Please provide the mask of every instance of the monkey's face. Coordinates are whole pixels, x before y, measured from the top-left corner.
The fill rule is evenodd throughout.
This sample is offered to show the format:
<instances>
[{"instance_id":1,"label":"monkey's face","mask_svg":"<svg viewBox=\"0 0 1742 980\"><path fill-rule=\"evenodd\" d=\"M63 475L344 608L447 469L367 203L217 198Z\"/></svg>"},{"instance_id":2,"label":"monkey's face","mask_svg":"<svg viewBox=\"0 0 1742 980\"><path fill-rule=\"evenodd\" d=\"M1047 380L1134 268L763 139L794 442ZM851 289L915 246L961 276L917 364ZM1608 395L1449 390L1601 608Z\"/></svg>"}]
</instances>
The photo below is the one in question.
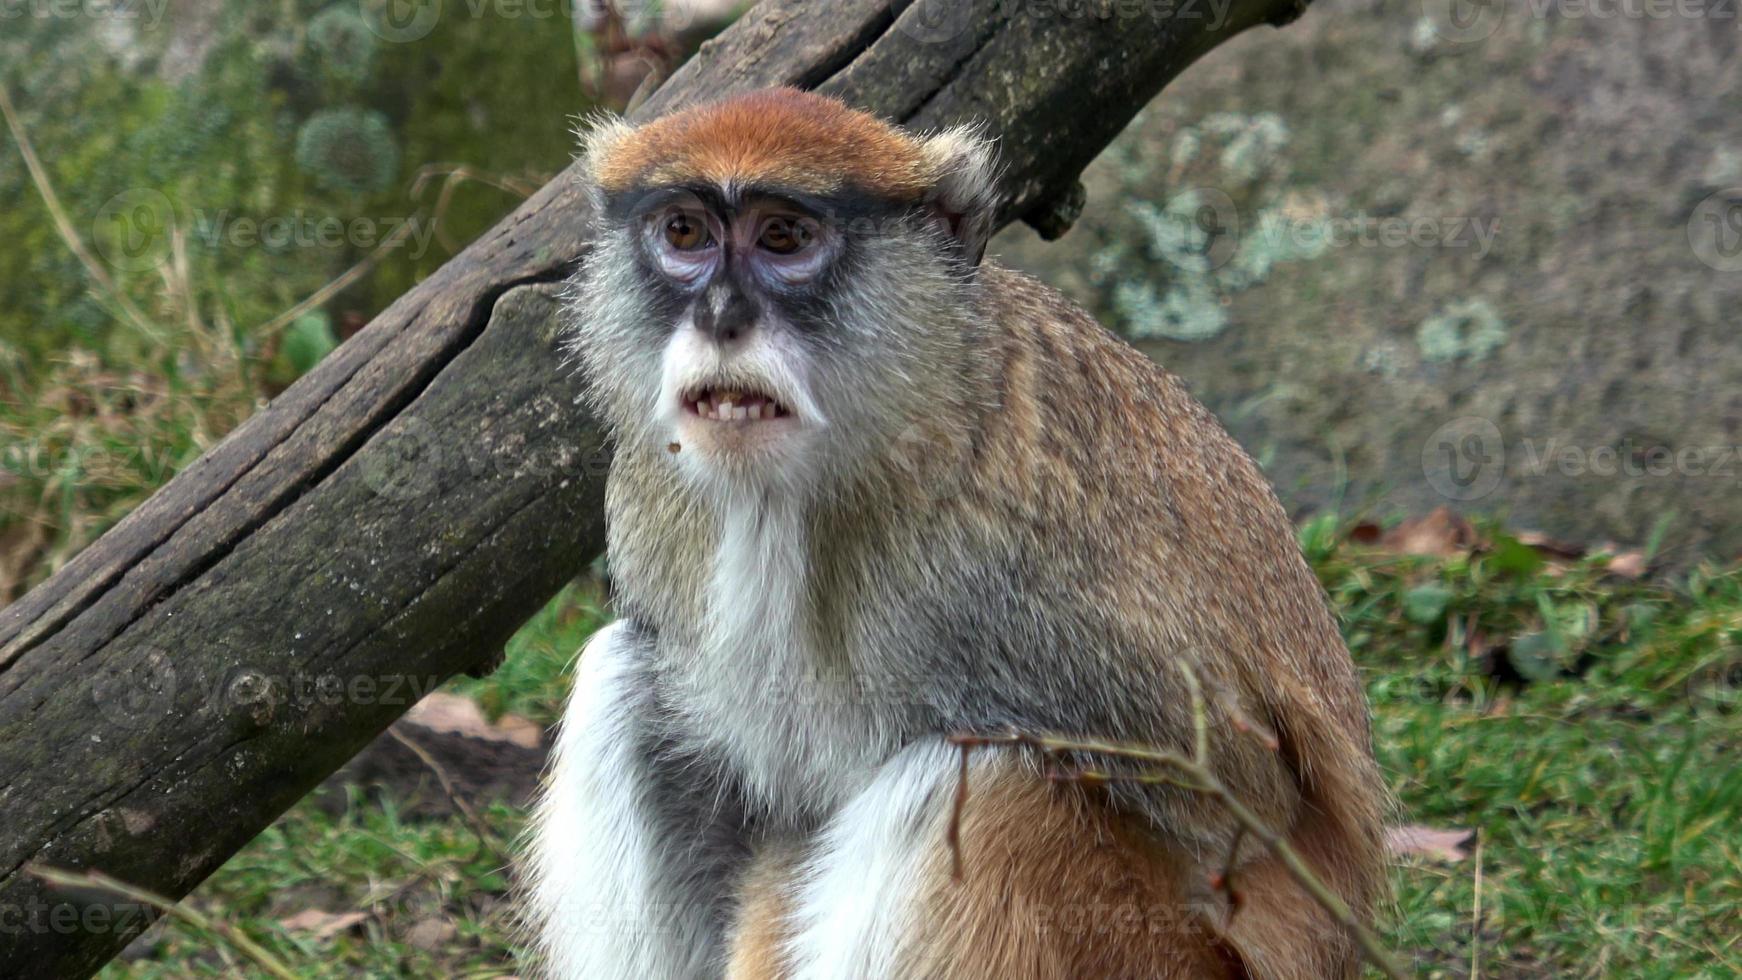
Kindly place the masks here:
<instances>
[{"instance_id":1,"label":"monkey's face","mask_svg":"<svg viewBox=\"0 0 1742 980\"><path fill-rule=\"evenodd\" d=\"M583 281L581 349L596 393L621 434L676 453L676 465L693 478L737 487L805 489L831 477L848 476L900 436L925 405L937 406L948 337L937 315L939 306L959 305L964 271L951 237L925 210L846 196L824 198L780 191L689 185L607 197L604 203L611 235L599 245Z\"/></svg>"},{"instance_id":2,"label":"monkey's face","mask_svg":"<svg viewBox=\"0 0 1742 980\"><path fill-rule=\"evenodd\" d=\"M716 467L775 466L828 423L815 394L815 364L803 334L820 328L814 302L820 277L842 248L841 238L799 203L764 195L738 202L688 189L651 195L628 221L640 250L646 284L666 312L672 329L662 342L660 378L661 414L677 444L694 448L696 457Z\"/></svg>"},{"instance_id":3,"label":"monkey's face","mask_svg":"<svg viewBox=\"0 0 1742 980\"><path fill-rule=\"evenodd\" d=\"M826 97L790 90L767 90L688 109L639 127L605 121L586 134L585 168L600 227L569 308L577 321L573 344L586 369L589 392L624 446L666 454L691 482L730 491L842 490L880 472L929 420L954 418L973 344L965 339L977 314L973 275L996 209L990 147L964 130L917 137Z\"/></svg>"}]
</instances>

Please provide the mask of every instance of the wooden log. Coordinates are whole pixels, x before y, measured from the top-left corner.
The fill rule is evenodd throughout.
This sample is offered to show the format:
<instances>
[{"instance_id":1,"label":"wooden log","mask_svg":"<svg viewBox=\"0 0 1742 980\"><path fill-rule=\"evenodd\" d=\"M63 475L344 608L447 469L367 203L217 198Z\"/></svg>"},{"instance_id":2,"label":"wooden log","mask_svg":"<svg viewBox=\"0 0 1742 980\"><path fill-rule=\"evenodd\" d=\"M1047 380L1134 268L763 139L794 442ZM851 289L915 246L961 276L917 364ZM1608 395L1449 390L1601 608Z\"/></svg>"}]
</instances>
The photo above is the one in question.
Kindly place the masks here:
<instances>
[{"instance_id":1,"label":"wooden log","mask_svg":"<svg viewBox=\"0 0 1742 980\"><path fill-rule=\"evenodd\" d=\"M106 896L53 891L25 871L30 863L98 870L165 895L183 896L443 679L495 657L510 634L602 548L601 496L609 446L576 399L578 384L556 353L559 284L585 253L589 213L570 173L563 174L417 287L45 583L0 613L0 977L85 977L146 926L148 915ZM917 128L979 122L1002 146L1005 221L1024 218L1050 236L1064 231L1080 204L1079 172L1159 89L1205 51L1249 26L1292 20L1303 0L764 0L672 77L635 115L642 119L727 92L781 83L822 90Z\"/></svg>"}]
</instances>

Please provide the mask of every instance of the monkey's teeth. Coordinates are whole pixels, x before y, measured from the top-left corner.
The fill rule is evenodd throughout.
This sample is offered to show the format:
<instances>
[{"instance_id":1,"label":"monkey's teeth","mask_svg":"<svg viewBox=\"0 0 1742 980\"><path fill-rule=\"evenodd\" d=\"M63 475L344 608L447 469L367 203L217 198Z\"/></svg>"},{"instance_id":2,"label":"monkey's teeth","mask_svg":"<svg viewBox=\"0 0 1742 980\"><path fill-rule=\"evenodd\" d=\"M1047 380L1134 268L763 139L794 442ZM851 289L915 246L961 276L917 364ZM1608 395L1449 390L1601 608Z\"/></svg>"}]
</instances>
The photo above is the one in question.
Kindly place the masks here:
<instances>
[{"instance_id":1,"label":"monkey's teeth","mask_svg":"<svg viewBox=\"0 0 1742 980\"><path fill-rule=\"evenodd\" d=\"M687 403L701 419L716 421L751 421L772 420L786 417L789 413L785 407L765 396L733 393L729 397L710 395Z\"/></svg>"}]
</instances>

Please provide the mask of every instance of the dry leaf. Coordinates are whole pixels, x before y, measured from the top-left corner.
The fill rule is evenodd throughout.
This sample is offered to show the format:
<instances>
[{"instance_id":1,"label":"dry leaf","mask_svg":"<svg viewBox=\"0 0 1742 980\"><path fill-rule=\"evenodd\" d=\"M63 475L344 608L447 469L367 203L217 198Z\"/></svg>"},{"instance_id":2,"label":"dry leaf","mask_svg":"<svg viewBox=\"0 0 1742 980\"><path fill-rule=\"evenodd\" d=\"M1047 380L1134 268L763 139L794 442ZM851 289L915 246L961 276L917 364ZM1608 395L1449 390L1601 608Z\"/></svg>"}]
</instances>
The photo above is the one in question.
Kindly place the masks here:
<instances>
[{"instance_id":1,"label":"dry leaf","mask_svg":"<svg viewBox=\"0 0 1742 980\"><path fill-rule=\"evenodd\" d=\"M505 742L529 749L539 749L542 739L542 728L536 723L519 715L505 714L495 725L489 722L479 706L469 698L438 692L426 696L406 714L405 719L414 724L438 733L454 734L496 742Z\"/></svg>"},{"instance_id":2,"label":"dry leaf","mask_svg":"<svg viewBox=\"0 0 1742 980\"><path fill-rule=\"evenodd\" d=\"M1467 520L1447 506L1441 506L1423 517L1405 521L1389 531L1379 541L1377 548L1399 554L1444 557L1452 557L1469 554L1478 544L1478 537L1475 529Z\"/></svg>"},{"instance_id":3,"label":"dry leaf","mask_svg":"<svg viewBox=\"0 0 1742 980\"><path fill-rule=\"evenodd\" d=\"M444 918L437 917L420 920L405 933L405 942L415 948L433 952L445 948L458 933L457 925Z\"/></svg>"},{"instance_id":4,"label":"dry leaf","mask_svg":"<svg viewBox=\"0 0 1742 980\"><path fill-rule=\"evenodd\" d=\"M317 909L307 909L292 916L279 920L278 924L287 930L307 933L317 941L327 940L362 923L370 917L367 912L355 911L343 913L332 913Z\"/></svg>"},{"instance_id":5,"label":"dry leaf","mask_svg":"<svg viewBox=\"0 0 1742 980\"><path fill-rule=\"evenodd\" d=\"M1637 579L1643 576L1647 569L1648 562L1646 557L1642 552L1630 551L1612 556L1604 569L1610 574L1629 579Z\"/></svg>"},{"instance_id":6,"label":"dry leaf","mask_svg":"<svg viewBox=\"0 0 1742 980\"><path fill-rule=\"evenodd\" d=\"M1460 862L1469 855L1461 848L1475 835L1473 830L1448 830L1416 825L1404 825L1386 828L1386 842L1389 852L1398 855L1412 855L1450 862Z\"/></svg>"}]
</instances>

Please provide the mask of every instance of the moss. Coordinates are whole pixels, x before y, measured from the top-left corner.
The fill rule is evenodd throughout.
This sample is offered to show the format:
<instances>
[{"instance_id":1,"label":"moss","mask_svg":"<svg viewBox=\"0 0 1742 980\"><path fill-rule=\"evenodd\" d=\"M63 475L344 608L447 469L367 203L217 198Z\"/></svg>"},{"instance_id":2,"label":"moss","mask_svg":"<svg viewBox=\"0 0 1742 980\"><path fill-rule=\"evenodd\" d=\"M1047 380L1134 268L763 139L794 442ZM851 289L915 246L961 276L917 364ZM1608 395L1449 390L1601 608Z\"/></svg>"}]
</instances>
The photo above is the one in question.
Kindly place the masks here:
<instances>
[{"instance_id":1,"label":"moss","mask_svg":"<svg viewBox=\"0 0 1742 980\"><path fill-rule=\"evenodd\" d=\"M1463 359L1474 361L1484 360L1507 340L1509 331L1503 320L1488 302L1483 298L1455 303L1423 321L1417 329L1416 338L1424 362L1447 362Z\"/></svg>"},{"instance_id":2,"label":"moss","mask_svg":"<svg viewBox=\"0 0 1742 980\"><path fill-rule=\"evenodd\" d=\"M1289 130L1275 113L1262 113L1250 116L1231 113L1217 113L1205 121L1205 128L1226 140L1220 156L1220 165L1225 172L1244 182L1251 182L1267 174L1278 161L1281 152L1289 143Z\"/></svg>"},{"instance_id":3,"label":"moss","mask_svg":"<svg viewBox=\"0 0 1742 980\"><path fill-rule=\"evenodd\" d=\"M1275 113L1248 114L1226 111L1209 113L1193 125L1177 128L1165 144L1170 173L1201 181L1161 201L1140 196L1154 182L1154 151L1116 144L1113 161L1125 192L1134 198L1125 209L1135 227L1107 237L1107 244L1091 254L1089 279L1101 289L1119 327L1132 337L1200 341L1220 335L1230 324L1229 298L1266 280L1278 264L1320 257L1330 246L1329 227L1317 216L1302 217L1277 205L1292 167L1285 152L1292 138L1289 129Z\"/></svg>"},{"instance_id":4,"label":"moss","mask_svg":"<svg viewBox=\"0 0 1742 980\"><path fill-rule=\"evenodd\" d=\"M398 173L399 149L386 118L380 113L356 107L320 111L304 123L298 134L295 155L298 166L314 177L319 185L328 189L368 194L387 190Z\"/></svg>"},{"instance_id":5,"label":"moss","mask_svg":"<svg viewBox=\"0 0 1742 980\"><path fill-rule=\"evenodd\" d=\"M306 42L312 68L342 83L360 83L369 76L376 56L377 38L352 5L338 4L328 8L315 17L308 27Z\"/></svg>"},{"instance_id":6,"label":"moss","mask_svg":"<svg viewBox=\"0 0 1742 980\"><path fill-rule=\"evenodd\" d=\"M1204 341L1216 336L1228 327L1227 312L1208 278L1201 276L1184 276L1164 295L1158 296L1155 287L1149 283L1128 281L1115 285L1113 302L1124 326L1132 336L1145 339L1167 339L1183 341Z\"/></svg>"},{"instance_id":7,"label":"moss","mask_svg":"<svg viewBox=\"0 0 1742 980\"><path fill-rule=\"evenodd\" d=\"M1220 276L1222 284L1231 291L1241 291L1263 283L1277 264L1314 258L1323 254L1330 246L1329 227L1321 220L1298 220L1273 209L1266 209L1258 214L1252 230L1241 236L1239 246Z\"/></svg>"}]
</instances>

